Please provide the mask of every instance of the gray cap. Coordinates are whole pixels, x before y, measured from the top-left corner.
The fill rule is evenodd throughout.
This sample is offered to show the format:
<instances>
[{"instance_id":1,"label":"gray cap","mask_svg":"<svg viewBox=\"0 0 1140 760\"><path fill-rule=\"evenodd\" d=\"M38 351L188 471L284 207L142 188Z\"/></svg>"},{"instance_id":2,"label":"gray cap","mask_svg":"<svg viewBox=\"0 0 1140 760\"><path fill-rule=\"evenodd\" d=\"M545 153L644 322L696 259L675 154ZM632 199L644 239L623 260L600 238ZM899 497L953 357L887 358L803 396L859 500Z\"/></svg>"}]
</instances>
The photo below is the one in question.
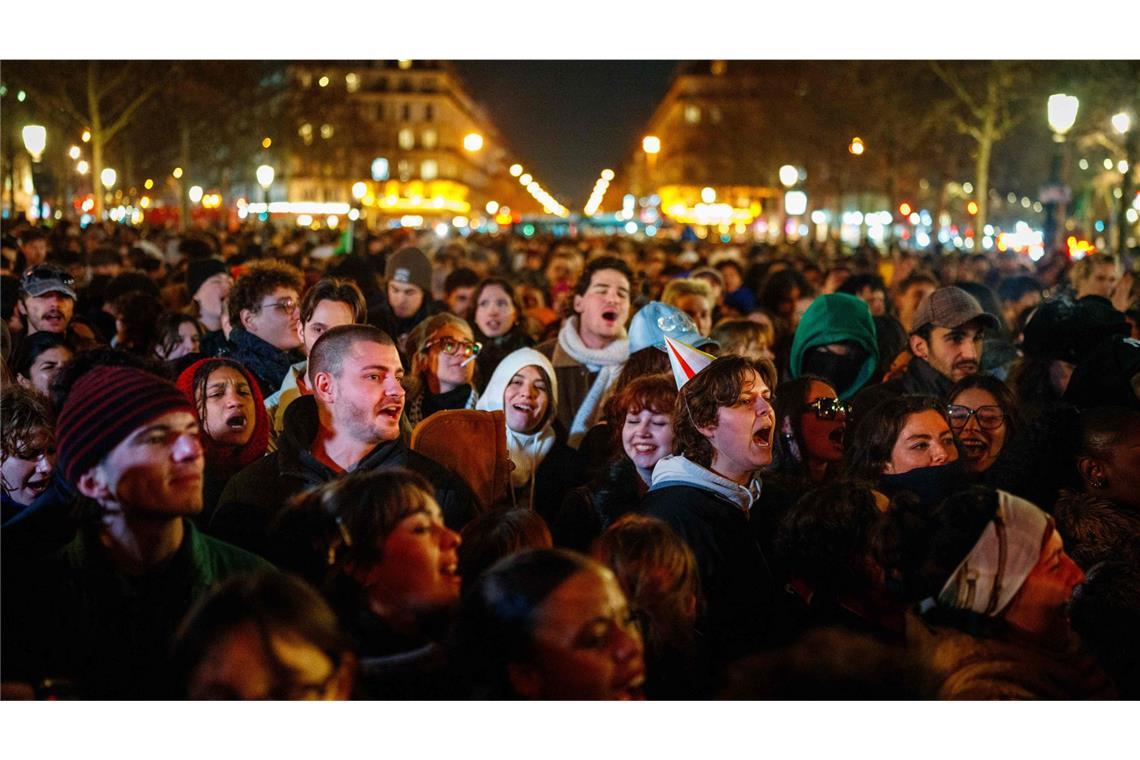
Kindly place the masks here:
<instances>
[{"instance_id":1,"label":"gray cap","mask_svg":"<svg viewBox=\"0 0 1140 760\"><path fill-rule=\"evenodd\" d=\"M75 280L71 275L61 268L47 264L42 264L31 267L25 271L20 283L21 290L31 297L37 297L52 292L57 292L65 295L74 300L78 297L74 288Z\"/></svg>"},{"instance_id":2,"label":"gray cap","mask_svg":"<svg viewBox=\"0 0 1140 760\"><path fill-rule=\"evenodd\" d=\"M928 325L949 329L954 329L974 320L982 322L985 326L997 329L1001 326L996 317L984 311L977 299L963 289L953 286L946 286L931 292L918 306L913 317L911 335Z\"/></svg>"}]
</instances>

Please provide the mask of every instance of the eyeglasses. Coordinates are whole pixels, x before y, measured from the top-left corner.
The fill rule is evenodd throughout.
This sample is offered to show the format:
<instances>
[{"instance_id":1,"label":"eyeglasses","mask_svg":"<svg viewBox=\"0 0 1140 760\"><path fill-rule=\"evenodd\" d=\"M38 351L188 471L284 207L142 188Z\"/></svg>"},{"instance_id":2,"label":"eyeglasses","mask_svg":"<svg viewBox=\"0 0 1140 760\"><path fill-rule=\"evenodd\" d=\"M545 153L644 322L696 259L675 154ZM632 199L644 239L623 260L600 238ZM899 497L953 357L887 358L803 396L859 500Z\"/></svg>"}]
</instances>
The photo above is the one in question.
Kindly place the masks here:
<instances>
[{"instance_id":1,"label":"eyeglasses","mask_svg":"<svg viewBox=\"0 0 1140 760\"><path fill-rule=\"evenodd\" d=\"M805 409L810 409L814 411L817 418L821 420L831 420L836 418L840 414L846 415L850 413L850 407L837 398L821 397L805 405Z\"/></svg>"},{"instance_id":2,"label":"eyeglasses","mask_svg":"<svg viewBox=\"0 0 1140 760\"><path fill-rule=\"evenodd\" d=\"M435 345L439 345L442 352L451 355L455 355L462 348L462 355L466 357L477 355L482 347L481 343L472 341L460 340L448 337L443 337L426 342L424 346L425 352L429 350Z\"/></svg>"},{"instance_id":3,"label":"eyeglasses","mask_svg":"<svg viewBox=\"0 0 1140 760\"><path fill-rule=\"evenodd\" d=\"M298 304L296 300L292 298L284 298L274 302L259 304L259 309L275 308L282 310L285 314L290 315L294 313L298 308Z\"/></svg>"},{"instance_id":4,"label":"eyeglasses","mask_svg":"<svg viewBox=\"0 0 1140 760\"><path fill-rule=\"evenodd\" d=\"M947 413L951 427L957 430L966 427L971 416L975 417L980 427L984 429L993 429L999 427L1004 423L1006 415L998 405L987 405L972 409L964 406L951 404L947 406Z\"/></svg>"},{"instance_id":5,"label":"eyeglasses","mask_svg":"<svg viewBox=\"0 0 1140 760\"><path fill-rule=\"evenodd\" d=\"M23 281L57 281L67 286L71 286L75 284L75 280L73 276L64 270L50 265L45 265L41 264L28 268L23 274Z\"/></svg>"}]
</instances>

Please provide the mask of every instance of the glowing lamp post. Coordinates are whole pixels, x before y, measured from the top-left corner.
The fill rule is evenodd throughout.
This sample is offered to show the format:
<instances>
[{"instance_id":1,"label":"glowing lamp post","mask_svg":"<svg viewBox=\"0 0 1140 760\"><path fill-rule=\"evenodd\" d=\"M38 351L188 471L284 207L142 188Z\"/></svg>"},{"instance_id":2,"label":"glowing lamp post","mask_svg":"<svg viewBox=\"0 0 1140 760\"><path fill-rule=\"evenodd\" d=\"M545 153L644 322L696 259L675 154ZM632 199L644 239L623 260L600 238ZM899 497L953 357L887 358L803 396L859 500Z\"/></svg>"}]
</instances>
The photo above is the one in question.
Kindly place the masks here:
<instances>
[{"instance_id":1,"label":"glowing lamp post","mask_svg":"<svg viewBox=\"0 0 1140 760\"><path fill-rule=\"evenodd\" d=\"M1117 233L1116 250L1126 249L1130 222L1129 215L1130 201L1134 193L1132 179L1132 167L1136 165L1140 146L1140 137L1133 127L1131 115L1126 112L1120 112L1111 117L1111 123L1117 134L1124 136L1124 149L1126 158L1123 165L1117 164L1122 169L1121 194L1116 227Z\"/></svg>"},{"instance_id":2,"label":"glowing lamp post","mask_svg":"<svg viewBox=\"0 0 1140 760\"><path fill-rule=\"evenodd\" d=\"M38 189L41 183L37 180L38 170L37 164L40 162L46 146L46 128L41 125L26 125L22 130L22 138L26 149L31 156L33 163L31 171L33 192L39 200L36 218L42 220L43 214L43 199Z\"/></svg>"},{"instance_id":3,"label":"glowing lamp post","mask_svg":"<svg viewBox=\"0 0 1140 760\"><path fill-rule=\"evenodd\" d=\"M269 165L263 164L256 169L256 175L257 181L263 191L263 197L266 208L266 214L265 218L267 230L270 225L270 213L269 209L270 197L269 192L275 176L275 168Z\"/></svg>"},{"instance_id":4,"label":"glowing lamp post","mask_svg":"<svg viewBox=\"0 0 1140 760\"><path fill-rule=\"evenodd\" d=\"M467 134L463 139L463 146L465 151L472 153L478 152L483 148L484 142L483 136L477 133L472 132Z\"/></svg>"},{"instance_id":5,"label":"glowing lamp post","mask_svg":"<svg viewBox=\"0 0 1140 760\"><path fill-rule=\"evenodd\" d=\"M1078 97L1059 93L1049 96L1047 103L1047 120L1053 134L1054 148L1051 165L1049 185L1042 194L1042 199L1045 203L1045 212L1043 241L1046 250L1050 250L1059 238L1059 231L1063 226L1071 191L1063 184L1065 159L1067 155L1064 144L1066 134L1075 123L1079 104Z\"/></svg>"}]
</instances>

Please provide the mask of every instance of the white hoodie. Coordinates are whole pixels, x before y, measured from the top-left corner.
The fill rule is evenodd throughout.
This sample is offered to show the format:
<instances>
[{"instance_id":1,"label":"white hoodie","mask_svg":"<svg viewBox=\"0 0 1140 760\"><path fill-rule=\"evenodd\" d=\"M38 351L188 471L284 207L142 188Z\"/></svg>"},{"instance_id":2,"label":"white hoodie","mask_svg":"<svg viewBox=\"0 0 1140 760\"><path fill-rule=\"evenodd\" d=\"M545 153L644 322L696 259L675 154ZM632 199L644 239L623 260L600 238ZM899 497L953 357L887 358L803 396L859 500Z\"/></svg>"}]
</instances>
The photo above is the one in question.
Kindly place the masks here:
<instances>
[{"instance_id":1,"label":"white hoodie","mask_svg":"<svg viewBox=\"0 0 1140 760\"><path fill-rule=\"evenodd\" d=\"M759 479L753 478L748 487L743 486L723 477L708 469L690 461L682 455L668 455L657 462L652 473L651 491L674 485L685 485L711 491L723 497L744 511L749 512L754 503L760 496L762 483Z\"/></svg>"},{"instance_id":2,"label":"white hoodie","mask_svg":"<svg viewBox=\"0 0 1140 760\"><path fill-rule=\"evenodd\" d=\"M540 464L553 447L556 440L553 423L556 418L556 407L558 395L556 374L549 359L539 352L530 348L521 348L509 354L500 361L476 405L477 410L490 411L503 410L505 389L516 373L527 366L537 366L545 372L549 383L548 393L549 407L544 421L537 430L530 433L517 432L506 426L506 437L508 449L514 468L511 474L512 490L526 486L529 481L529 505L533 507L536 473Z\"/></svg>"}]
</instances>

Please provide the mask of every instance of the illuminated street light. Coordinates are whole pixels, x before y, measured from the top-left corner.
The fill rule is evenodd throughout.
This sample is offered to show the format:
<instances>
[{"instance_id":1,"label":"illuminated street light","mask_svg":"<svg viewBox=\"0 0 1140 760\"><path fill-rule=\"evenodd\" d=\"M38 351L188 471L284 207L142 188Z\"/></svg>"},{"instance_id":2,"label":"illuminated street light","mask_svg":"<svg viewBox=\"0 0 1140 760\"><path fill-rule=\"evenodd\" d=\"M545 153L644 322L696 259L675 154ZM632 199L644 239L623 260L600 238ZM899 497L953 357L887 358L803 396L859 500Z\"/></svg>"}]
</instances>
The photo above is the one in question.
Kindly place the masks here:
<instances>
[{"instance_id":1,"label":"illuminated street light","mask_svg":"<svg viewBox=\"0 0 1140 760\"><path fill-rule=\"evenodd\" d=\"M520 164L516 163L509 168L509 172L511 176L515 177L519 177L523 172L523 168Z\"/></svg>"},{"instance_id":2,"label":"illuminated street light","mask_svg":"<svg viewBox=\"0 0 1140 760\"><path fill-rule=\"evenodd\" d=\"M90 171L90 167L87 161L82 160L77 163L76 168L77 173L81 175L85 175Z\"/></svg>"},{"instance_id":3,"label":"illuminated street light","mask_svg":"<svg viewBox=\"0 0 1140 760\"><path fill-rule=\"evenodd\" d=\"M661 149L661 141L657 136L649 135L643 138L642 147L644 152L651 155L659 153Z\"/></svg>"},{"instance_id":4,"label":"illuminated street light","mask_svg":"<svg viewBox=\"0 0 1140 760\"><path fill-rule=\"evenodd\" d=\"M68 156L73 160L79 160L81 153L81 149L77 146L72 146L68 152Z\"/></svg>"},{"instance_id":5,"label":"illuminated street light","mask_svg":"<svg viewBox=\"0 0 1140 760\"><path fill-rule=\"evenodd\" d=\"M148 178L144 183L144 189L149 190L153 188L154 184L153 180Z\"/></svg>"},{"instance_id":6,"label":"illuminated street light","mask_svg":"<svg viewBox=\"0 0 1140 760\"><path fill-rule=\"evenodd\" d=\"M500 207L499 203L493 200L486 203L485 209L487 214L492 215L496 214Z\"/></svg>"},{"instance_id":7,"label":"illuminated street light","mask_svg":"<svg viewBox=\"0 0 1140 760\"><path fill-rule=\"evenodd\" d=\"M267 149L271 147L272 141L270 137L265 137L262 142L263 149Z\"/></svg>"},{"instance_id":8,"label":"illuminated street light","mask_svg":"<svg viewBox=\"0 0 1140 760\"><path fill-rule=\"evenodd\" d=\"M858 156L863 154L865 150L864 142L858 137L854 137L851 142L848 149L851 154Z\"/></svg>"},{"instance_id":9,"label":"illuminated street light","mask_svg":"<svg viewBox=\"0 0 1140 760\"><path fill-rule=\"evenodd\" d=\"M188 198L193 203L197 203L201 201L203 196L203 188L197 185L193 185L188 192Z\"/></svg>"},{"instance_id":10,"label":"illuminated street light","mask_svg":"<svg viewBox=\"0 0 1140 760\"><path fill-rule=\"evenodd\" d=\"M785 213L791 216L798 216L805 213L807 206L807 196L803 191L793 190L785 193Z\"/></svg>"},{"instance_id":11,"label":"illuminated street light","mask_svg":"<svg viewBox=\"0 0 1140 760\"><path fill-rule=\"evenodd\" d=\"M259 184L267 193L269 188L272 184L275 176L275 170L272 166L263 164L256 169L256 177Z\"/></svg>"},{"instance_id":12,"label":"illuminated street light","mask_svg":"<svg viewBox=\"0 0 1140 760\"><path fill-rule=\"evenodd\" d=\"M1129 114L1125 112L1121 112L1114 115L1111 119L1111 123L1118 134L1124 134L1128 132L1131 127L1131 119Z\"/></svg>"},{"instance_id":13,"label":"illuminated street light","mask_svg":"<svg viewBox=\"0 0 1140 760\"><path fill-rule=\"evenodd\" d=\"M116 183L117 179L117 172L112 168L109 167L102 170L100 177L100 181L106 190L111 190Z\"/></svg>"},{"instance_id":14,"label":"illuminated street light","mask_svg":"<svg viewBox=\"0 0 1140 760\"><path fill-rule=\"evenodd\" d=\"M352 185L351 190L352 197L358 202L366 195L368 187L366 183L362 181L358 181Z\"/></svg>"},{"instance_id":15,"label":"illuminated street light","mask_svg":"<svg viewBox=\"0 0 1140 760\"><path fill-rule=\"evenodd\" d=\"M613 180L615 175L613 171L609 169L606 169L601 172L601 178L607 182L607 183Z\"/></svg>"},{"instance_id":16,"label":"illuminated street light","mask_svg":"<svg viewBox=\"0 0 1140 760\"><path fill-rule=\"evenodd\" d=\"M529 173L525 173L519 177L519 182L524 186L528 186L533 178Z\"/></svg>"},{"instance_id":17,"label":"illuminated street light","mask_svg":"<svg viewBox=\"0 0 1140 760\"><path fill-rule=\"evenodd\" d=\"M1062 138L1074 125L1079 105L1079 101L1077 97L1059 93L1050 96L1047 103L1048 122L1056 138Z\"/></svg>"},{"instance_id":18,"label":"illuminated street light","mask_svg":"<svg viewBox=\"0 0 1140 760\"><path fill-rule=\"evenodd\" d=\"M23 141L25 147L32 157L34 162L39 162L46 147L46 128L41 125L28 125L23 128L22 133Z\"/></svg>"},{"instance_id":19,"label":"illuminated street light","mask_svg":"<svg viewBox=\"0 0 1140 760\"><path fill-rule=\"evenodd\" d=\"M482 149L484 142L482 135L473 132L466 135L463 139L463 148L469 152L477 152Z\"/></svg>"},{"instance_id":20,"label":"illuminated street light","mask_svg":"<svg viewBox=\"0 0 1140 760\"><path fill-rule=\"evenodd\" d=\"M181 179L183 175L183 169L180 167L175 167L172 172L172 176L176 179Z\"/></svg>"},{"instance_id":21,"label":"illuminated street light","mask_svg":"<svg viewBox=\"0 0 1140 760\"><path fill-rule=\"evenodd\" d=\"M85 143L89 142L91 139L91 132L85 129L81 136L81 141Z\"/></svg>"},{"instance_id":22,"label":"illuminated street light","mask_svg":"<svg viewBox=\"0 0 1140 760\"><path fill-rule=\"evenodd\" d=\"M779 170L779 179L785 188L790 188L794 186L798 180L799 174L798 169L791 165L782 165Z\"/></svg>"},{"instance_id":23,"label":"illuminated street light","mask_svg":"<svg viewBox=\"0 0 1140 760\"><path fill-rule=\"evenodd\" d=\"M711 187L704 187L701 191L700 196L703 203L710 204L716 200L716 191Z\"/></svg>"}]
</instances>

